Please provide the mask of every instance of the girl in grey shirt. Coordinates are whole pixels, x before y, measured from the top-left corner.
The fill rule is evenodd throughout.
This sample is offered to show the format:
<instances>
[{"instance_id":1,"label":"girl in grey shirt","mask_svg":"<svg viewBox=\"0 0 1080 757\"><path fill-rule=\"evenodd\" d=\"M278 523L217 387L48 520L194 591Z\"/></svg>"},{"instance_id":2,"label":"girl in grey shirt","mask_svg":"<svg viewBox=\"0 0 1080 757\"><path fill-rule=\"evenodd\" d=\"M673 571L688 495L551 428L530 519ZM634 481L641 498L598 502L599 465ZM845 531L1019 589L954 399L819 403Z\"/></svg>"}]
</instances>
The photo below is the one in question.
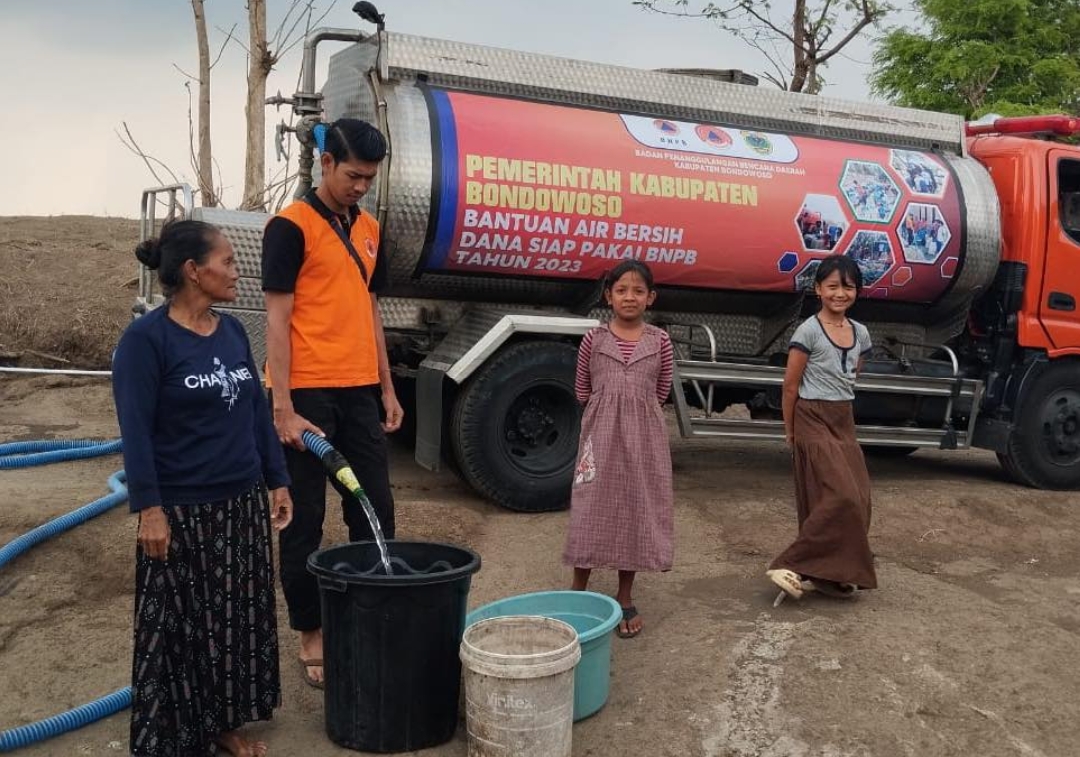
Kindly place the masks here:
<instances>
[{"instance_id":1,"label":"girl in grey shirt","mask_svg":"<svg viewBox=\"0 0 1080 757\"><path fill-rule=\"evenodd\" d=\"M858 368L866 354L870 352L872 345L869 332L864 325L851 319L843 319L844 323L838 325L818 314L808 319L798 327L792 337L790 348L804 352L808 357L798 390L798 398L806 400L849 401L854 400L854 387Z\"/></svg>"},{"instance_id":2,"label":"girl in grey shirt","mask_svg":"<svg viewBox=\"0 0 1080 757\"><path fill-rule=\"evenodd\" d=\"M789 596L800 598L804 591L815 590L831 596L850 597L857 588L876 588L876 577L867 536L871 517L870 481L861 449L857 441L852 407L855 380L865 355L872 349L867 327L846 317L862 286L861 272L853 258L839 255L823 259L815 274L815 292L821 300L820 311L797 328L790 344L783 391L783 414L787 441L793 452L799 534L793 543L769 565L767 576Z\"/></svg>"}]
</instances>

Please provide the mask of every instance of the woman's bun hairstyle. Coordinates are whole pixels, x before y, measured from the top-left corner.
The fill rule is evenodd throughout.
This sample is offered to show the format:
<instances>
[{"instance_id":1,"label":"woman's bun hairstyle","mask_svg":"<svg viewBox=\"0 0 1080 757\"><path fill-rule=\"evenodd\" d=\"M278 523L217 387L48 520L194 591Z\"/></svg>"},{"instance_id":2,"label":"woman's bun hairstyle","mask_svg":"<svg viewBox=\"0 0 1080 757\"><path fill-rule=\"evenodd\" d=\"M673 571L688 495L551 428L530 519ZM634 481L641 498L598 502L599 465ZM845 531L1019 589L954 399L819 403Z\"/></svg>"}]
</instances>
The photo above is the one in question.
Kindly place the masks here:
<instances>
[{"instance_id":1,"label":"woman's bun hairstyle","mask_svg":"<svg viewBox=\"0 0 1080 757\"><path fill-rule=\"evenodd\" d=\"M140 242L135 249L135 255L138 260L149 269L154 270L159 268L161 261L161 250L159 242L157 238L152 238Z\"/></svg>"},{"instance_id":2,"label":"woman's bun hairstyle","mask_svg":"<svg viewBox=\"0 0 1080 757\"><path fill-rule=\"evenodd\" d=\"M192 260L198 265L204 264L219 232L216 227L208 223L192 220L172 220L163 225L159 237L149 239L139 243L135 250L136 258L148 268L157 271L158 280L166 297L170 297L182 288L184 281L182 269L187 260Z\"/></svg>"}]
</instances>

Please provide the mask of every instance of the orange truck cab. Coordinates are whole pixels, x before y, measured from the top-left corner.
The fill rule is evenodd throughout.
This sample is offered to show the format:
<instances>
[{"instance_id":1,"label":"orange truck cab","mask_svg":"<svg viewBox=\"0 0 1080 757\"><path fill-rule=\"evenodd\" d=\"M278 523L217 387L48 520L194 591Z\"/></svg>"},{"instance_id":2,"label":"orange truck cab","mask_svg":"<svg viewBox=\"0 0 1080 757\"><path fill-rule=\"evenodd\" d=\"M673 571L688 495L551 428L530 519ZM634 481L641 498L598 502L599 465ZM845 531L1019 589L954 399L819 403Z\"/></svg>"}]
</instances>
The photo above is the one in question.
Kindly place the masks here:
<instances>
[{"instance_id":1,"label":"orange truck cab","mask_svg":"<svg viewBox=\"0 0 1080 757\"><path fill-rule=\"evenodd\" d=\"M968 124L968 153L986 167L995 185L1000 201L1003 248L999 268L992 289L976 303L970 318L967 338L969 373L983 373L986 389L973 445L996 450L1007 472L1022 482L1048 488L1075 488L1080 485L1080 310L1076 309L1080 294L1080 148L1055 138L1080 134L1080 119L1053 116L999 119L991 124Z\"/></svg>"}]
</instances>

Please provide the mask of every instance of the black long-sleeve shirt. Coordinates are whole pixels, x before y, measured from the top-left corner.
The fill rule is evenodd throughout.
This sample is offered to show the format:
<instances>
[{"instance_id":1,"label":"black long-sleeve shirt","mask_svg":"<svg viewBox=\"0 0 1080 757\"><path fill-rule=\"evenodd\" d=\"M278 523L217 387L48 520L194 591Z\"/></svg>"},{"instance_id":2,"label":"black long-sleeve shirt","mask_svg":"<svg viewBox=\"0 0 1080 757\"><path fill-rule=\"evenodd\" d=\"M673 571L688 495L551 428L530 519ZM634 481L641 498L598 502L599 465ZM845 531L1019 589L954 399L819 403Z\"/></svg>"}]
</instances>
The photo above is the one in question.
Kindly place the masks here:
<instances>
[{"instance_id":1,"label":"black long-sleeve shirt","mask_svg":"<svg viewBox=\"0 0 1080 757\"><path fill-rule=\"evenodd\" d=\"M262 479L271 490L289 484L283 452L273 424L246 334L238 320L220 312L218 326L209 337L196 334L168 318L168 305L163 305L131 323L121 338L113 359L113 390L123 442L123 453L131 511L158 505L171 506L211 502L236 497Z\"/></svg>"}]
</instances>

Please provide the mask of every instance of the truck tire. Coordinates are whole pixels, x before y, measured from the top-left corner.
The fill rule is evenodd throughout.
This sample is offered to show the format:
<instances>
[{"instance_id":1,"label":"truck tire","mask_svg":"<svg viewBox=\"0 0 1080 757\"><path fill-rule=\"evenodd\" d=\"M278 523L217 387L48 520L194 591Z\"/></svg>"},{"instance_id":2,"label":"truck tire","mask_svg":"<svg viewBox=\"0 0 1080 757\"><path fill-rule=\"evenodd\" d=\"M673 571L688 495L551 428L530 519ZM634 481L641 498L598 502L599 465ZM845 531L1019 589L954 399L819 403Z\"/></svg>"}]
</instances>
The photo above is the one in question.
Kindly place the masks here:
<instances>
[{"instance_id":1,"label":"truck tire","mask_svg":"<svg viewBox=\"0 0 1080 757\"><path fill-rule=\"evenodd\" d=\"M1039 373L1020 399L1015 427L1010 437L1003 467L1018 482L1035 488L1063 490L1080 488L1080 362L1063 361L1050 364Z\"/></svg>"},{"instance_id":2,"label":"truck tire","mask_svg":"<svg viewBox=\"0 0 1080 757\"><path fill-rule=\"evenodd\" d=\"M574 391L577 350L572 344L547 341L519 342L500 351L470 378L456 398L450 429L451 444L458 468L468 483L482 495L511 510L533 512L564 509L568 505L572 475L576 461L580 423L580 413Z\"/></svg>"}]
</instances>

